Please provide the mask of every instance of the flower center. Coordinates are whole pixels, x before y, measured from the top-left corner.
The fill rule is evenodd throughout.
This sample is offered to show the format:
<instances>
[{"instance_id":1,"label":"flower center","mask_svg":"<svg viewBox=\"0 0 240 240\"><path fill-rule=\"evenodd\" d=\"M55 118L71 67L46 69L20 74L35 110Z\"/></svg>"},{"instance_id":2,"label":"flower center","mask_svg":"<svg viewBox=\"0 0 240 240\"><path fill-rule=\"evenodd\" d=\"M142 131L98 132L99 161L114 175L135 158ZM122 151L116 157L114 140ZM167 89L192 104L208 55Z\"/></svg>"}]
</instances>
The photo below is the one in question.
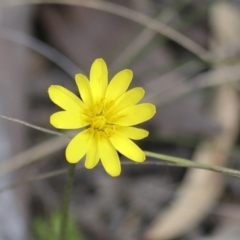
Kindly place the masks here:
<instances>
[{"instance_id":1,"label":"flower center","mask_svg":"<svg viewBox=\"0 0 240 240\"><path fill-rule=\"evenodd\" d=\"M86 111L86 115L90 116L89 117L90 128L94 131L96 131L100 132L102 136L109 137L113 134L118 126L117 126L114 124L109 123L108 121L112 116L112 115L107 113L109 108L110 106L111 108L112 103L106 103L104 99L102 99L99 103L95 104L95 106L91 109L89 109L88 114Z\"/></svg>"},{"instance_id":2,"label":"flower center","mask_svg":"<svg viewBox=\"0 0 240 240\"><path fill-rule=\"evenodd\" d=\"M91 112L90 123L91 128L95 129L93 130L104 131L105 128L107 124L107 118L104 112L104 106L105 108L104 99L101 100L101 101L94 106Z\"/></svg>"},{"instance_id":3,"label":"flower center","mask_svg":"<svg viewBox=\"0 0 240 240\"><path fill-rule=\"evenodd\" d=\"M107 122L106 118L104 117L106 116L100 115L98 116L96 116L92 118L92 120L91 127L97 130L103 130Z\"/></svg>"}]
</instances>

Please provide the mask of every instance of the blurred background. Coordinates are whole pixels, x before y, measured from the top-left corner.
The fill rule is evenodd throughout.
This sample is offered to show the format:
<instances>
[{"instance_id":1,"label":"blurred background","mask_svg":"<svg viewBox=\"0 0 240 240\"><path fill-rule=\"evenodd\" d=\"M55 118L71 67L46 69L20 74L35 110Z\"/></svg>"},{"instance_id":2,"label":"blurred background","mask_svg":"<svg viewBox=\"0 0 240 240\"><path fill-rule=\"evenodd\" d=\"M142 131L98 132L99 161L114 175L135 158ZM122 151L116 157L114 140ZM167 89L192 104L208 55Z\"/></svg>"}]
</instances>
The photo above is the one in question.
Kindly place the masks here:
<instances>
[{"instance_id":1,"label":"blurred background","mask_svg":"<svg viewBox=\"0 0 240 240\"><path fill-rule=\"evenodd\" d=\"M125 68L133 69L135 79L130 87L141 86L146 90L145 102L153 102L157 107L157 114L153 119L142 126L150 131L150 137L138 143L145 150L191 159L195 161L240 169L239 131L240 111L239 107L240 75L240 1L206 0L90 0L86 1L76 0L9 0L1 2L0 9L0 114L19 119L47 128L52 128L49 123L49 116L58 109L48 98L47 89L52 84L62 85L77 93L73 76L78 72L88 75L91 64L98 57L104 58L108 65L110 78L117 72ZM110 178L100 166L91 171L82 168L76 172L71 205L71 227L68 240L156 240L160 239L191 240L236 240L240 238L240 179L203 170L189 169L154 164L153 159L148 158L145 165L123 165L122 174L119 178ZM64 170L67 166L64 151L67 141L62 138L50 135L1 118L0 126L0 240L49 240L56 239L56 230L58 225L65 177Z\"/></svg>"}]
</instances>

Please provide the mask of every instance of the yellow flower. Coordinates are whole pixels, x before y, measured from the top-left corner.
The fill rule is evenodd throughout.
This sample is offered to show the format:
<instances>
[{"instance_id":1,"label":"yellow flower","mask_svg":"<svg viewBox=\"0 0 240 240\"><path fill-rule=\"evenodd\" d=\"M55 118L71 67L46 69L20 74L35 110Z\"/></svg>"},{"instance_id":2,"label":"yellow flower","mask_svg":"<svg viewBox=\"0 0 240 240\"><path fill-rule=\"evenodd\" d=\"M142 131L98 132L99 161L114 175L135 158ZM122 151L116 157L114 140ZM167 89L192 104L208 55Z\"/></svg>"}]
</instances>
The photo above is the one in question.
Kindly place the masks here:
<instances>
[{"instance_id":1,"label":"yellow flower","mask_svg":"<svg viewBox=\"0 0 240 240\"><path fill-rule=\"evenodd\" d=\"M156 112L155 105L148 103L136 104L144 97L144 90L139 87L127 91L132 80L133 74L131 70L126 69L118 72L108 84L108 72L106 64L103 59L96 59L91 66L90 75L90 81L83 74L77 74L75 78L78 89L80 93L81 99L64 87L57 85L50 86L48 92L51 100L64 110L52 114L50 118L50 122L55 128L62 129L77 129L85 127L85 129L79 133L71 140L66 149L66 158L69 163L78 163L86 154L85 166L88 170L94 168L98 163L100 159L104 168L109 175L114 176L120 175L121 171L121 165L117 151L133 161L142 162L146 159L144 152L130 139L137 140L142 139L148 136L148 131L140 128L131 127L146 121L153 117Z\"/></svg>"}]
</instances>

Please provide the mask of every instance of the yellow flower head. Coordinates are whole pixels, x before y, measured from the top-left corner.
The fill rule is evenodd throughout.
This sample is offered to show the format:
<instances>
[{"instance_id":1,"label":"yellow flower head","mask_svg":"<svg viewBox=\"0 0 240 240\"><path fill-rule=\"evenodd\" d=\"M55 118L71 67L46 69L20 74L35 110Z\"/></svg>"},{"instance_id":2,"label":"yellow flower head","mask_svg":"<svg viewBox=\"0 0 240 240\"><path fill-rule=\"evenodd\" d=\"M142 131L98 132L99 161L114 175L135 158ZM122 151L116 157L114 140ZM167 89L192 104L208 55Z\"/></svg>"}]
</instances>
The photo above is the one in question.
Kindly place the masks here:
<instances>
[{"instance_id":1,"label":"yellow flower head","mask_svg":"<svg viewBox=\"0 0 240 240\"><path fill-rule=\"evenodd\" d=\"M75 78L78 89L80 93L81 99L64 87L57 85L50 86L48 92L51 100L64 110L52 114L50 118L50 122L55 128L62 129L77 129L85 127L85 129L79 133L71 140L66 149L66 158L69 163L78 163L86 154L85 167L89 169L93 168L101 161L106 172L112 176L119 176L121 172L121 165L117 151L133 161L142 162L146 159L144 152L130 139L137 140L142 139L148 136L148 132L143 129L132 127L133 126L146 121L153 117L156 112L155 105L148 103L136 104L144 97L144 90L139 87L127 91L132 80L133 74L131 70L126 69L118 72L108 84L108 72L106 64L103 59L96 59L93 63L90 72L90 81L83 74L77 74Z\"/></svg>"}]
</instances>

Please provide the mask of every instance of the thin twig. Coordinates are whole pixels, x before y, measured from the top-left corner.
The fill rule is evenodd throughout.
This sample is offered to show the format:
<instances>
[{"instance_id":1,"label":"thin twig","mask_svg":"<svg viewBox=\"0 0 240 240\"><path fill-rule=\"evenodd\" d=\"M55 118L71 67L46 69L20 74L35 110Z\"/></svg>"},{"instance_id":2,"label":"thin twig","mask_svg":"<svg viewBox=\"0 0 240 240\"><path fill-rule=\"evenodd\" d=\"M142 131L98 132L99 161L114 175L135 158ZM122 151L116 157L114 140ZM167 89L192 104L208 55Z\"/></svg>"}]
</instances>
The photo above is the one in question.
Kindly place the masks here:
<instances>
[{"instance_id":1,"label":"thin twig","mask_svg":"<svg viewBox=\"0 0 240 240\"><path fill-rule=\"evenodd\" d=\"M0 118L5 119L10 121L19 123L26 126L37 130L43 132L54 135L58 135L57 136L69 138L70 137L63 133L62 133L52 130L46 128L40 127L36 125L31 124L27 122L14 118L9 117L2 115L0 115Z\"/></svg>"},{"instance_id":2,"label":"thin twig","mask_svg":"<svg viewBox=\"0 0 240 240\"><path fill-rule=\"evenodd\" d=\"M120 163L124 166L128 165L132 165L141 166L146 165L163 166L176 167L195 168L205 170L214 171L219 173L223 173L228 175L232 175L238 177L240 177L240 171L232 169L216 166L211 166L214 168L212 169L209 168L209 165L199 164L194 164L197 162L193 162L191 163L190 161L186 163L169 162L165 161L163 159L166 157L168 158L172 158L176 159L176 157L167 156L168 155L162 155L154 153L149 152L145 152L147 156L149 156L158 155L157 159L164 161L152 161L150 160L142 163L138 163L129 161L124 161ZM21 186L27 184L33 183L39 180L42 180L54 177L63 174L67 172L67 168L63 168L63 169L51 171L46 173L40 174L25 178L20 181L18 181L4 187L0 188L0 194L4 192ZM83 169L83 166L77 166L76 169L77 170ZM187 161L186 160L186 159L177 158L183 160Z\"/></svg>"}]
</instances>

